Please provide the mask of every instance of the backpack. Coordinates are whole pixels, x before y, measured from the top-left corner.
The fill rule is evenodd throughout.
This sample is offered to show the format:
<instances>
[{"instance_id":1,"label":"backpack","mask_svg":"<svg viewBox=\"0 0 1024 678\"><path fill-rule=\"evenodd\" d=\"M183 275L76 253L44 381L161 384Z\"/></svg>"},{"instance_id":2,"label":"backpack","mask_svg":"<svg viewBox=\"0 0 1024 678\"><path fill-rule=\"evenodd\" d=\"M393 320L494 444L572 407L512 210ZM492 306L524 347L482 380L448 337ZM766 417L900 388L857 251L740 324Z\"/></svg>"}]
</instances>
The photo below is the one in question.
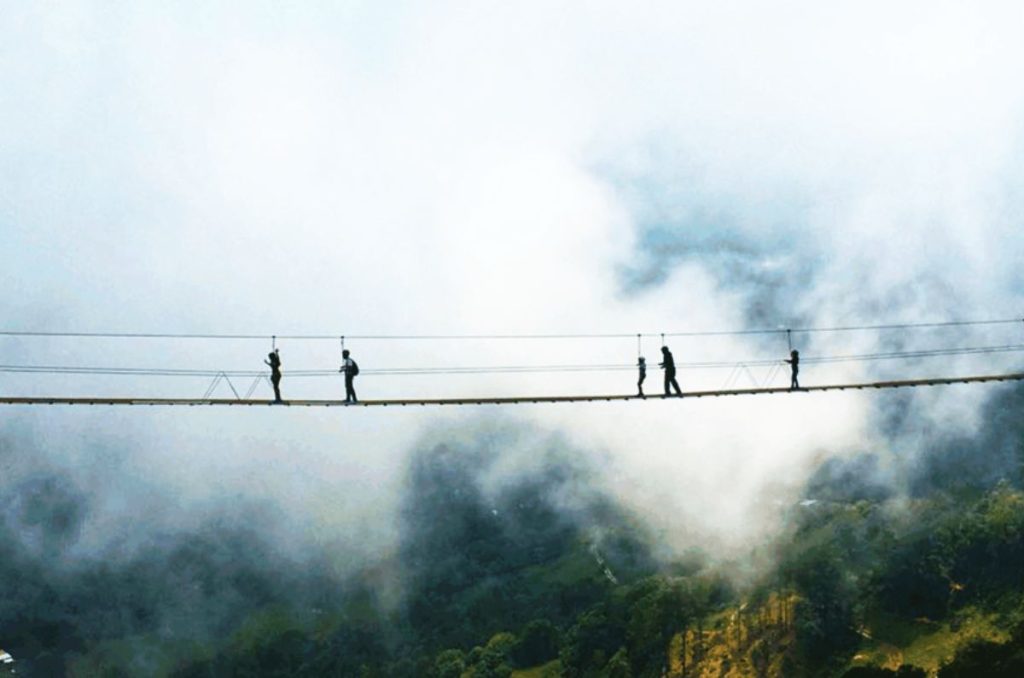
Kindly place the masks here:
<instances>
[{"instance_id":1,"label":"backpack","mask_svg":"<svg viewBox=\"0 0 1024 678\"><path fill-rule=\"evenodd\" d=\"M359 367L356 361L352 360L351 372L351 376L355 376L359 375L360 372Z\"/></svg>"}]
</instances>

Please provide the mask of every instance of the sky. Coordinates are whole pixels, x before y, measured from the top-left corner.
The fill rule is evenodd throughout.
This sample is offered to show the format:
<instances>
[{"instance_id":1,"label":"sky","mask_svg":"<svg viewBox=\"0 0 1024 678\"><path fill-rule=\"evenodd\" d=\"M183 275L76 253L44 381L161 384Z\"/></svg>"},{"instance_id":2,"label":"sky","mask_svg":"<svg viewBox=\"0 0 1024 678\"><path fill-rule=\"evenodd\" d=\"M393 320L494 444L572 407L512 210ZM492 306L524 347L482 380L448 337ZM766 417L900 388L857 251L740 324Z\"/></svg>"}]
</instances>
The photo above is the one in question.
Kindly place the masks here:
<instances>
[{"instance_id":1,"label":"sky","mask_svg":"<svg viewBox=\"0 0 1024 678\"><path fill-rule=\"evenodd\" d=\"M0 0L0 238L4 244L0 330L359 335L678 332L1022 317L1019 220L1024 204L1023 8L1017 2L546 3L22 3ZM185 523L235 498L270 498L293 520L288 538L377 553L392 539L394 505L411 449L440 435L465 436L509 421L559 433L606 470L608 488L652 521L671 545L734 552L779 525L778 516L818 461L886 446L880 400L872 394L796 395L790 397L419 411L3 409L0 436L88 479L105 500L91 524L90 548L100 548L127 527ZM638 346L630 339L568 341L346 341L364 373L356 382L363 398L632 391L632 372L393 377L371 375L382 367L634 363ZM0 338L5 363L260 370L269 341L192 342ZM797 336L803 356L1021 343L1024 326ZM0 392L15 394L200 396L209 381L1 374ZM1019 353L909 362L846 363L802 371L803 383L996 372L1019 367ZM918 430L972 431L992 386L958 386L906 396ZM336 368L340 342L281 342L285 397L340 397L341 379L289 379L288 369ZM782 335L672 339L677 362L786 357ZM729 371L681 370L683 389L722 387ZM641 345L650 365L647 388L658 392L657 337ZM126 506L156 508L126 519ZM32 469L19 459L7 477ZM925 453L908 443L900 454Z\"/></svg>"}]
</instances>

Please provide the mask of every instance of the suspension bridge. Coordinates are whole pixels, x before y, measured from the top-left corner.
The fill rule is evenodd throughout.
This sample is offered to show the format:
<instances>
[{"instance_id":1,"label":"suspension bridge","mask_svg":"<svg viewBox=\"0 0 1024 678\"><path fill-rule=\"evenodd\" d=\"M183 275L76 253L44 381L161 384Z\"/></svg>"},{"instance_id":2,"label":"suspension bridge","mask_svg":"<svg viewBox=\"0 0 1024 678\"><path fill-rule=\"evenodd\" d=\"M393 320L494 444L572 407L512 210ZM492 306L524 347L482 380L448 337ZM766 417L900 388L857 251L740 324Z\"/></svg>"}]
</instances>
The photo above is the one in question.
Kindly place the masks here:
<instances>
[{"instance_id":1,"label":"suspension bridge","mask_svg":"<svg viewBox=\"0 0 1024 678\"><path fill-rule=\"evenodd\" d=\"M0 396L0 405L105 405L150 406L211 406L338 407L394 407L444 405L497 405L617 401L683 401L688 399L727 396L785 394L796 395L814 392L907 388L931 386L1017 381L1024 381L1024 372L1006 374L855 383L807 386L795 389L777 387L696 391L684 391L682 396L594 395L486 397L460 398L363 400L350 403L343 400L319 399L305 399L276 401L264 399L192 398L144 398L76 397L32 397Z\"/></svg>"},{"instance_id":2,"label":"suspension bridge","mask_svg":"<svg viewBox=\"0 0 1024 678\"><path fill-rule=\"evenodd\" d=\"M109 396L103 395L24 395L4 394L0 385L0 405L164 406L303 407L405 407L490 405L663 400L661 394L577 393L573 395L476 395L461 397L407 397L368 399L352 403L330 398L285 398L282 402L252 396L261 385L269 385L268 370L217 369L12 363L0 365L0 375L29 375L156 378L161 377L189 377L208 381L205 391L200 397ZM364 346L370 342L425 341L548 341L635 340L637 355L642 355L642 340L656 338L664 346L668 338L709 338L730 336L773 335L784 337L788 347L792 349L794 336L861 332L898 333L996 328L1024 324L1020 318L988 320L972 320L813 327L667 332L547 334L360 334L231 334L108 332L67 332L0 330L0 337L17 341L66 340L268 341L273 349L279 341L296 342L335 341L344 349L346 341ZM810 384L794 389L771 385L786 367L778 357L757 356L742 360L710 360L675 363L679 370L729 370L727 380L718 388L693 389L668 399L681 401L731 396L790 395L840 391L891 389L1023 381L1024 372L1006 371L1001 373ZM448 365L377 367L362 370L360 378L457 375L606 372L637 371L637 365L625 363L576 364ZM1005 342L995 344L945 345L845 353L804 355L799 362L804 366L891 361L922 361L932 358L1024 353L1024 342ZM298 369L285 371L288 382L315 377L339 377L337 369ZM749 389L735 387L745 374L755 385ZM224 384L231 390L232 398L213 396ZM759 368L768 372L761 381L750 370ZM652 374L651 387L661 380ZM901 346L906 342L889 342Z\"/></svg>"}]
</instances>

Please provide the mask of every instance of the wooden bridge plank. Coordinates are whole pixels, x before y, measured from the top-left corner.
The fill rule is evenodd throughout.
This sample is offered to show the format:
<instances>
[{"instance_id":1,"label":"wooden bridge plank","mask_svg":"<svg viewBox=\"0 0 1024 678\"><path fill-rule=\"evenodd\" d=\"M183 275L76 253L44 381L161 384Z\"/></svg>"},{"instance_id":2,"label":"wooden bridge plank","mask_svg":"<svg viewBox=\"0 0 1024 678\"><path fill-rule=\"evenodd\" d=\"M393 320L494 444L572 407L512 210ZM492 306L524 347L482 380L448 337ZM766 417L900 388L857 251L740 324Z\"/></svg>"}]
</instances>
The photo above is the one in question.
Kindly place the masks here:
<instances>
[{"instance_id":1,"label":"wooden bridge plank","mask_svg":"<svg viewBox=\"0 0 1024 678\"><path fill-rule=\"evenodd\" d=\"M499 405L529 403L533 404L565 402L686 400L696 398L729 395L762 395L870 388L877 389L1013 381L1024 380L1024 372L1009 374L954 377L808 386L795 391L782 387L683 392L683 397L664 398L659 395L651 395L644 399L634 395L512 396L484 398L391 399L379 400L365 400L351 405L341 400L308 399L290 400L277 404L269 400L227 399L120 397L0 396L0 405L105 405L194 406L198 405L300 407L350 407L454 405Z\"/></svg>"}]
</instances>

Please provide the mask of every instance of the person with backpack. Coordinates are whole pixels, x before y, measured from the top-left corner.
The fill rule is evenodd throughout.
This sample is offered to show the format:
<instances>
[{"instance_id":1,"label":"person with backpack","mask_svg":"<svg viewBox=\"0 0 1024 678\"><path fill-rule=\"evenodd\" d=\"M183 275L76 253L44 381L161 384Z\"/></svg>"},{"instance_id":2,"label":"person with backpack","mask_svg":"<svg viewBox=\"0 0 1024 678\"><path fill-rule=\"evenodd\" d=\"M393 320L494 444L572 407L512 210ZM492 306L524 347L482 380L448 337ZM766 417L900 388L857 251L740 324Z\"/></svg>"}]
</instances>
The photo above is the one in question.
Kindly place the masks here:
<instances>
[{"instance_id":1,"label":"person with backpack","mask_svg":"<svg viewBox=\"0 0 1024 678\"><path fill-rule=\"evenodd\" d=\"M273 351L268 354L268 360L263 361L272 368L271 379L275 395L274 403L281 403L282 400L279 386L282 378L281 367L281 360L279 354L279 350L275 348Z\"/></svg>"},{"instance_id":2,"label":"person with backpack","mask_svg":"<svg viewBox=\"0 0 1024 678\"><path fill-rule=\"evenodd\" d=\"M670 387L674 389L677 396L682 397L682 393L679 385L676 379L676 368L673 356L667 346L662 346L661 351L663 356L663 360L659 365L664 371L664 398L671 395Z\"/></svg>"},{"instance_id":3,"label":"person with backpack","mask_svg":"<svg viewBox=\"0 0 1024 678\"><path fill-rule=\"evenodd\" d=\"M350 351L346 349L342 351L343 363L338 372L343 372L345 376L346 398L346 404L358 402L354 388L353 381L355 377L359 374L359 368L357 363L350 356Z\"/></svg>"}]
</instances>

